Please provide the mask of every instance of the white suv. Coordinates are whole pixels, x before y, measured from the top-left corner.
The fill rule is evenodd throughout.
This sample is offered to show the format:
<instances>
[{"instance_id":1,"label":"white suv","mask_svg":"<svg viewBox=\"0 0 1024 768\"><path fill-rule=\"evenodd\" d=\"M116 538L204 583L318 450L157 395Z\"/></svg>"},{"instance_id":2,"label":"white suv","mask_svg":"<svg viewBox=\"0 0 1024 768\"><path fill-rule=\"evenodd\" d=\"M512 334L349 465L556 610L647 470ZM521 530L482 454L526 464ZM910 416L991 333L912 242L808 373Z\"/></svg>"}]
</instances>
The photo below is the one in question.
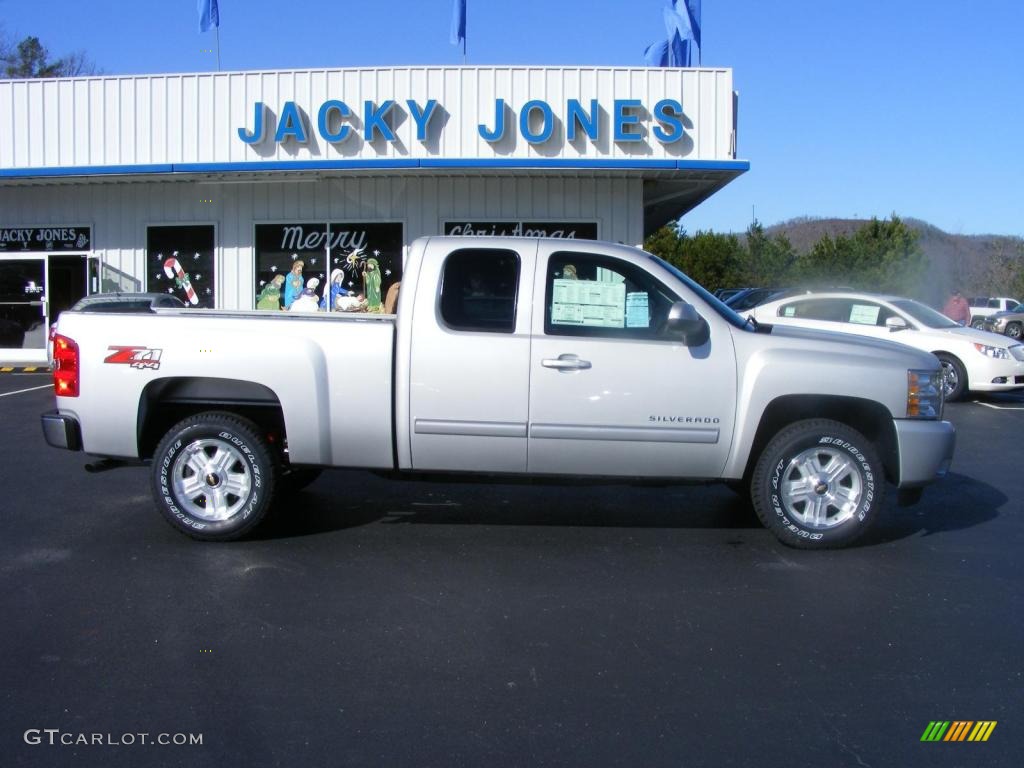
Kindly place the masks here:
<instances>
[{"instance_id":1,"label":"white suv","mask_svg":"<svg viewBox=\"0 0 1024 768\"><path fill-rule=\"evenodd\" d=\"M996 313L1011 310L1021 303L1015 299L1003 297L973 297L968 299L970 310L970 325L975 328L984 329L984 319Z\"/></svg>"},{"instance_id":2,"label":"white suv","mask_svg":"<svg viewBox=\"0 0 1024 768\"><path fill-rule=\"evenodd\" d=\"M911 299L863 293L846 292L804 295L764 303L750 312L758 323L785 325L837 331L897 342L935 354L941 362L945 373L945 393L947 401L957 400L967 391L1004 391L1024 388L1024 346L1000 335L961 326L930 307Z\"/></svg>"}]
</instances>

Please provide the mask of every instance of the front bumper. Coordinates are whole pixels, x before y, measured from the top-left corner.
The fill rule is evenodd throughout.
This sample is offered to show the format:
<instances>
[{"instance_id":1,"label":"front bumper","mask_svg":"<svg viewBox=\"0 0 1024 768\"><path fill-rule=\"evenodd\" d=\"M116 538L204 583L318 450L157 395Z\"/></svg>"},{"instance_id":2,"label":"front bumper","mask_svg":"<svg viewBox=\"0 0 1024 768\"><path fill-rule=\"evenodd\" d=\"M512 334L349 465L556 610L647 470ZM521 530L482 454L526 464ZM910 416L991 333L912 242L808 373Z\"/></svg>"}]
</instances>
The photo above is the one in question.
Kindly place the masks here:
<instances>
[{"instance_id":1,"label":"front bumper","mask_svg":"<svg viewBox=\"0 0 1024 768\"><path fill-rule=\"evenodd\" d=\"M970 391L1008 391L1024 387L1024 361L1017 359L1015 355L1008 359L993 359L977 355L965 360L968 375L969 387Z\"/></svg>"},{"instance_id":2,"label":"front bumper","mask_svg":"<svg viewBox=\"0 0 1024 768\"><path fill-rule=\"evenodd\" d=\"M82 450L81 432L79 424L74 417L61 414L57 411L49 411L41 415L42 428L45 440L50 446L75 451Z\"/></svg>"},{"instance_id":3,"label":"front bumper","mask_svg":"<svg viewBox=\"0 0 1024 768\"><path fill-rule=\"evenodd\" d=\"M950 466L953 457L956 435L954 426L949 421L924 421L899 419L894 421L896 434L899 460L898 488L913 488L922 486L945 476Z\"/></svg>"}]
</instances>

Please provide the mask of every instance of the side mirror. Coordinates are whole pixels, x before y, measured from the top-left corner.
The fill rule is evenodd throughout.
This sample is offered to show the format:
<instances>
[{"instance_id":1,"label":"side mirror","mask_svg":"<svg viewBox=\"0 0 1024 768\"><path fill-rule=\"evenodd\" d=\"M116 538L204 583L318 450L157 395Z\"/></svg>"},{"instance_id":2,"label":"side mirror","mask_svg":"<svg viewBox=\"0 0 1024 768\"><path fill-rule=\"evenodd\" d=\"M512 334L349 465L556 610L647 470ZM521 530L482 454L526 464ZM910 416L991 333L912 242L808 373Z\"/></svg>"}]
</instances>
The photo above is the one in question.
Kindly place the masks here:
<instances>
[{"instance_id":1,"label":"side mirror","mask_svg":"<svg viewBox=\"0 0 1024 768\"><path fill-rule=\"evenodd\" d=\"M907 324L903 318L898 316L893 316L886 319L885 324L890 332L895 332L905 330L908 328Z\"/></svg>"},{"instance_id":2,"label":"side mirror","mask_svg":"<svg viewBox=\"0 0 1024 768\"><path fill-rule=\"evenodd\" d=\"M706 321L699 314L693 306L684 301L676 301L670 308L667 320L667 328L681 335L684 344L688 346L700 346L706 343L710 337L710 329Z\"/></svg>"}]
</instances>

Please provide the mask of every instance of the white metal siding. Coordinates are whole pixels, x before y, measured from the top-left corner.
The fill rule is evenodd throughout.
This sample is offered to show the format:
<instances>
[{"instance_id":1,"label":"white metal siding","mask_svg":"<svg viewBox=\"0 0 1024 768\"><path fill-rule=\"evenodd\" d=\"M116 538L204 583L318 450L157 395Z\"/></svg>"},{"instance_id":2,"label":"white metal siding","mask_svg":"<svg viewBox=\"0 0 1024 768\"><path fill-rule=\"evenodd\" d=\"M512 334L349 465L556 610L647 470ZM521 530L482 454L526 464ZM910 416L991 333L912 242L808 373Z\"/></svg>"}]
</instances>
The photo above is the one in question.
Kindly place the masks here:
<instances>
[{"instance_id":1,"label":"white metal siding","mask_svg":"<svg viewBox=\"0 0 1024 768\"><path fill-rule=\"evenodd\" d=\"M733 114L731 69L634 69L494 67L490 68L418 68L253 72L86 78L50 81L0 81L0 168L20 168L341 159L548 157L575 158L729 160ZM404 117L396 128L397 142L366 142L357 134L340 143L327 144L317 135L317 112L326 99L342 99L353 110L361 127L363 101L381 102L395 99ZM622 98L640 99L648 111L663 97L682 101L687 127L685 140L665 145L653 139L649 120L644 143L613 142L613 101ZM492 125L495 100L503 97L516 117L525 101L538 98L549 102L559 122L554 139L542 145L530 145L516 132L494 146L479 137L478 124ZM309 142L250 146L239 140L237 129L252 126L254 103L262 100L277 116L287 100L293 100L308 115ZM565 141L566 100L598 98L602 111L601 140ZM404 100L415 99L422 106L430 97L439 101L427 142L419 142Z\"/></svg>"},{"instance_id":2,"label":"white metal siding","mask_svg":"<svg viewBox=\"0 0 1024 768\"><path fill-rule=\"evenodd\" d=\"M385 177L343 177L306 182L266 182L211 184L181 181L129 183L0 186L0 226L91 225L94 253L111 266L144 281L146 226L211 222L216 225L218 307L232 309L252 309L254 225L261 222L302 221L402 221L406 245L419 236L441 234L445 220L597 220L600 239L639 245L643 238L642 178L529 175L494 177L405 176Z\"/></svg>"}]
</instances>

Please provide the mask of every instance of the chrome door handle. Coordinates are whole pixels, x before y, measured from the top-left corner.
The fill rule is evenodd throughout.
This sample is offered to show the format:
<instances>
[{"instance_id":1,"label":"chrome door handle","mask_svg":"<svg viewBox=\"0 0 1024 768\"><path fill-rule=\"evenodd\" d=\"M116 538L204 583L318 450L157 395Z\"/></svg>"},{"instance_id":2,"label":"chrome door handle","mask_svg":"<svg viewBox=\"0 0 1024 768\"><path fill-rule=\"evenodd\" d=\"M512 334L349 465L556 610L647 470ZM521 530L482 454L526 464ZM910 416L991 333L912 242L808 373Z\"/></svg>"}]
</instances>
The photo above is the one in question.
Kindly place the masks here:
<instances>
[{"instance_id":1,"label":"chrome door handle","mask_svg":"<svg viewBox=\"0 0 1024 768\"><path fill-rule=\"evenodd\" d=\"M555 359L542 359L541 364L545 367L563 371L584 370L589 369L593 366L590 361L579 359L576 355L568 354L564 354Z\"/></svg>"}]
</instances>

